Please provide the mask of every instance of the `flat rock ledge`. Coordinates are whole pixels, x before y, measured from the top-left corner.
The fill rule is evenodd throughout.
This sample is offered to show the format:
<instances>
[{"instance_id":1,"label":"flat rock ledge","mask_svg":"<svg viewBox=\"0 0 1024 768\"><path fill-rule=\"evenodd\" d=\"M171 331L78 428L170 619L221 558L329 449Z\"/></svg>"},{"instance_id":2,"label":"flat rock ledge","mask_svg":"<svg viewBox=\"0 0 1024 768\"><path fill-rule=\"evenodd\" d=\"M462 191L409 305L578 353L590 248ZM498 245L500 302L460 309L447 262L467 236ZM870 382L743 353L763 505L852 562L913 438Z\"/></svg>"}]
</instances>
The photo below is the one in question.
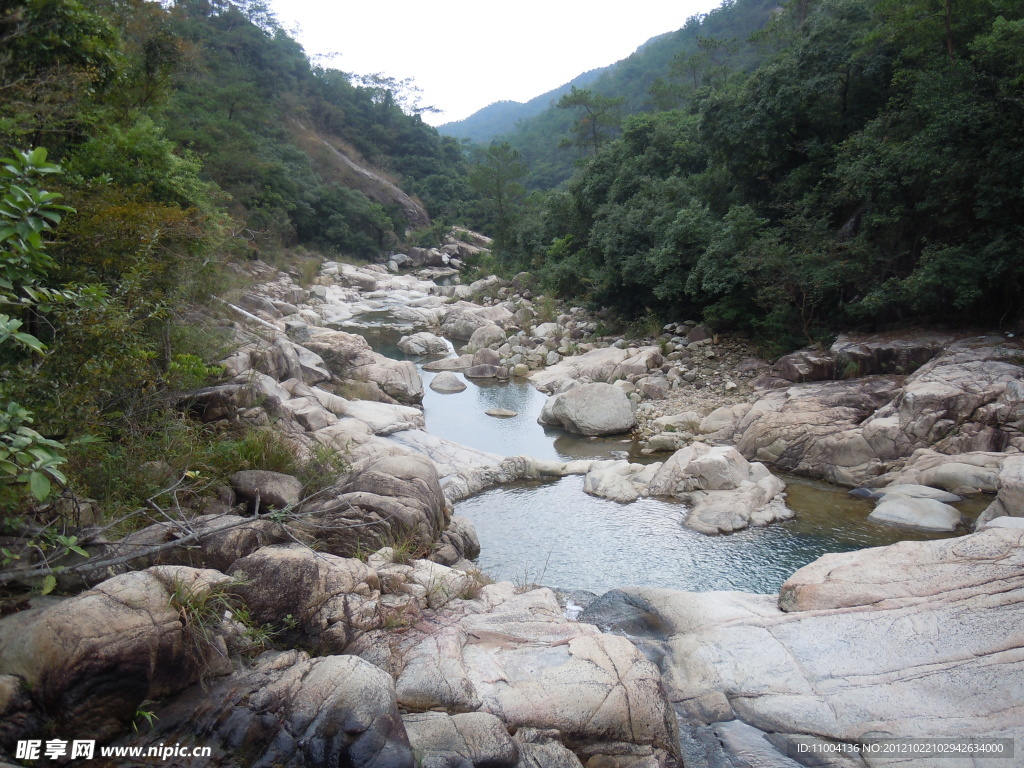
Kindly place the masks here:
<instances>
[{"instance_id":1,"label":"flat rock ledge","mask_svg":"<svg viewBox=\"0 0 1024 768\"><path fill-rule=\"evenodd\" d=\"M827 555L794 573L776 597L735 592L688 593L662 589L632 588L606 594L582 618L647 639L663 658L664 681L686 730L695 739L735 722L760 732L776 749L773 765L782 765L788 746L798 739L858 744L872 738L1012 738L1020 750L1024 734L1024 529L994 528L960 538L926 542L903 542L887 547ZM928 766L975 765L974 761L920 758L898 764L883 755L864 754L861 758L835 757L819 764L828 766L901 765Z\"/></svg>"}]
</instances>

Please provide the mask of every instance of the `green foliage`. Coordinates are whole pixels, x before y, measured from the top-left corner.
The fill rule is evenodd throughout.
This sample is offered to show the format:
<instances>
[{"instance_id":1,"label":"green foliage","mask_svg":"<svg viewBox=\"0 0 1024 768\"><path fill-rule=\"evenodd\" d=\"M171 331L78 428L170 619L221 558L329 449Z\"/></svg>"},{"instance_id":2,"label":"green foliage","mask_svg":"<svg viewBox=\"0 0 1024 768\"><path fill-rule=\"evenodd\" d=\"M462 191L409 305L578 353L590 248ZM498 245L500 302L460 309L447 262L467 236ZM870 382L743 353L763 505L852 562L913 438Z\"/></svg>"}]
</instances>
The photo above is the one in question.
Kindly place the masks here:
<instances>
[{"instance_id":1,"label":"green foliage","mask_svg":"<svg viewBox=\"0 0 1024 768\"><path fill-rule=\"evenodd\" d=\"M44 249L43 236L61 221L60 213L71 209L53 202L61 196L32 186L39 177L59 172L59 168L46 162L47 150L39 148L29 152L16 151L0 170L0 303L8 304L23 312L32 311L41 303L42 293L39 283L53 263ZM52 493L53 481L66 484L66 476L57 468L65 462L62 443L46 438L28 425L34 422L32 412L10 399L0 411L0 493L12 486L26 486L36 501L44 501ZM0 313L0 353L5 342L12 341L34 353L42 353L45 347L35 335L21 331L24 322Z\"/></svg>"},{"instance_id":2,"label":"green foliage","mask_svg":"<svg viewBox=\"0 0 1024 768\"><path fill-rule=\"evenodd\" d=\"M202 163L194 153L178 151L174 143L165 137L164 132L148 115L138 115L130 124L120 125L115 122L107 122L98 127L91 138L75 149L66 163L66 171L87 180L102 179L124 189L142 187L151 202L188 208L210 209L212 194L211 185L200 178Z\"/></svg>"},{"instance_id":3,"label":"green foliage","mask_svg":"<svg viewBox=\"0 0 1024 768\"><path fill-rule=\"evenodd\" d=\"M86 122L81 112L82 102L109 87L115 79L117 64L117 34L112 24L87 3L76 0L25 0L5 3L0 16L0 91L4 97L0 102L0 144L40 143L44 136L58 142Z\"/></svg>"},{"instance_id":4,"label":"green foliage","mask_svg":"<svg viewBox=\"0 0 1024 768\"><path fill-rule=\"evenodd\" d=\"M624 99L599 95L585 89L577 89L574 85L569 93L564 95L555 106L560 109L576 111L577 119L570 129L571 133L575 135L575 139L567 141L566 146L577 146L586 152L597 154L602 146L614 133L618 129L621 119L619 111Z\"/></svg>"},{"instance_id":5,"label":"green foliage","mask_svg":"<svg viewBox=\"0 0 1024 768\"><path fill-rule=\"evenodd\" d=\"M683 81L691 79L687 66L679 63L691 56L706 56L700 70L707 73L705 85L717 85L739 73L752 71L765 58L764 46L749 39L767 24L780 4L774 0L729 0L710 12L687 19L683 27L650 40L625 59L593 73L586 73L573 81L524 105L525 111L517 114L486 140L507 141L520 152L529 169L523 185L532 190L556 188L572 176L575 160L593 150L593 136L585 143L590 149L580 153L560 149L560 140L578 126L576 109L560 109L555 106L573 88L589 92L592 97L620 102L621 116L632 116L655 108L676 107L693 100ZM442 128L454 135L462 135L456 124ZM583 125L583 134L573 133L573 139L581 138L593 124ZM598 145L604 140L599 134Z\"/></svg>"},{"instance_id":6,"label":"green foliage","mask_svg":"<svg viewBox=\"0 0 1024 768\"><path fill-rule=\"evenodd\" d=\"M26 485L36 501L43 501L51 494L53 480L62 485L68 480L59 467L65 463L64 446L59 442L45 438L29 426L33 421L31 413L14 402L8 402L5 409L0 412L0 490L9 485Z\"/></svg>"},{"instance_id":7,"label":"green foliage","mask_svg":"<svg viewBox=\"0 0 1024 768\"><path fill-rule=\"evenodd\" d=\"M852 325L869 328L901 321L1024 323L1024 204L1019 181L1024 175L1024 105L1019 96L1024 77L1024 22L1020 5L996 0L949 6L935 14L930 6L877 0L823 0L790 3L750 45L762 51L762 65L744 75L744 49L720 37L696 36L696 47L675 60L668 77L690 80L670 101L684 108L628 118L621 135L579 168L564 192L546 196L541 213L520 224L516 239L522 255L558 293L614 308L625 317L702 315L717 326L751 330L775 351L810 342Z\"/></svg>"},{"instance_id":8,"label":"green foliage","mask_svg":"<svg viewBox=\"0 0 1024 768\"><path fill-rule=\"evenodd\" d=\"M526 174L526 167L517 151L507 143L501 144L492 144L486 151L482 152L470 170L469 183L483 201L484 213L483 226L494 232L495 248L500 252L506 250L510 244L510 229L526 191L518 181Z\"/></svg>"}]
</instances>

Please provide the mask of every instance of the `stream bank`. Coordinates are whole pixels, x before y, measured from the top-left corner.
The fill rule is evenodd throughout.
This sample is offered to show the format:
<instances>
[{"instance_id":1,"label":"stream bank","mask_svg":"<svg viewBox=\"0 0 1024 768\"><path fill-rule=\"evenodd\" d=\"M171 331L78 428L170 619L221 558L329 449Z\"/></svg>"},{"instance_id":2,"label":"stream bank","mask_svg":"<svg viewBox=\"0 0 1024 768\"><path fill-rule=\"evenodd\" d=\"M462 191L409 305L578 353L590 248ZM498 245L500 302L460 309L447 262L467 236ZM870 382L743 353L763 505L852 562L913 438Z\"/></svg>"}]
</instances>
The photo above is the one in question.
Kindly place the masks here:
<instances>
[{"instance_id":1,"label":"stream bank","mask_svg":"<svg viewBox=\"0 0 1024 768\"><path fill-rule=\"evenodd\" d=\"M711 538L683 528L685 504L646 498L622 505L577 492L594 469L655 466L621 437L553 439L539 424L517 436L515 421L495 419L491 440L543 444L547 456L503 456L433 434L432 395L412 361L384 357L360 336L329 328L385 311L407 326L469 327L474 310L455 304L416 277L332 264L308 294L282 275L236 310L250 342L226 363L234 380L194 394L184 405L211 424L273 424L302 451L326 445L346 456L352 468L314 498L277 477L246 477L258 501L197 517L179 548L180 526L155 526L110 547L127 559L124 570L74 598L0 621L0 748L38 733L47 714L59 730L137 745L192 740L202 732L223 765L342 763L375 768L466 765L511 768L657 768L734 765L741 755L759 754L760 764L790 765L788 745L803 737L856 745L886 731L896 736L1021 737L1024 675L1020 533L997 525L980 533L825 555L788 576L777 596L724 590L746 582L706 582L718 591L616 585L574 622L565 618L545 574L488 585L470 562L479 547L472 523L456 512L488 495L561 489L574 499L611 505L598 518L645 519L644 504L666 505L648 521L661 542L670 524L728 563L745 541L769 541L811 517ZM761 456L812 475L818 467L883 481L996 494L981 517L990 524L1019 513L1020 466L1015 453L988 450L999 431L1012 449L1018 368L993 340L948 349L920 377L881 373L874 378L758 388L750 378L728 392L738 400L660 431L681 441L698 438L712 467L752 467ZM523 357L561 391L624 372L617 390L643 408L705 376L678 348L616 342L559 360L562 337L506 351ZM252 639L232 608L214 617L201 644L183 619L212 596L236 596L259 623L282 631L280 648L251 657ZM458 414L466 397L529 412L533 395L501 385L501 342L492 382L436 401ZM547 505L521 495L512 512L536 532L545 522L524 515ZM151 732L131 734L131 714L150 705L158 719ZM727 442L737 434L758 447L741 465ZM880 435L899 458L860 460ZM960 418L958 433L928 420L941 409ZM835 766L887 764L871 755L823 762ZM576 454L592 446L625 452L614 460ZM646 571L652 546L632 554L634 572ZM411 541L430 559L403 558L398 550ZM279 491L283 510L259 511ZM863 412L885 420L865 433ZM567 521L564 497L549 503ZM714 572L693 556L695 575ZM628 524L606 537L622 543ZM789 503L802 493L789 477ZM490 302L486 316L509 319ZM740 568L766 562L755 553ZM592 547L593 534L571 550Z\"/></svg>"}]
</instances>

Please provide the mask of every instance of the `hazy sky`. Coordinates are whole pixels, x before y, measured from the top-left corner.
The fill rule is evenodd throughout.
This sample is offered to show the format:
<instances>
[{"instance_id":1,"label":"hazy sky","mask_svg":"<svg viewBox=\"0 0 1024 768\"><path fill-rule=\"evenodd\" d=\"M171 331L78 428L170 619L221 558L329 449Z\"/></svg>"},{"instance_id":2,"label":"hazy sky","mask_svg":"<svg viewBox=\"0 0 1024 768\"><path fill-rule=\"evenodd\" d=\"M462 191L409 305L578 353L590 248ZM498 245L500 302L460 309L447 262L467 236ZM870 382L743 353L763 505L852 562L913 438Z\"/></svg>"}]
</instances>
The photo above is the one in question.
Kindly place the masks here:
<instances>
[{"instance_id":1,"label":"hazy sky","mask_svg":"<svg viewBox=\"0 0 1024 768\"><path fill-rule=\"evenodd\" d=\"M689 16L716 8L722 0L635 0L611 4L565 0L520 0L515 5L477 0L271 0L282 26L294 32L309 56L334 52L341 53L329 66L361 74L380 72L400 80L411 77L423 91L423 103L444 110L444 114L424 116L434 125L463 118L497 100L525 101L560 85L587 71L625 58L650 37L681 28Z\"/></svg>"}]
</instances>

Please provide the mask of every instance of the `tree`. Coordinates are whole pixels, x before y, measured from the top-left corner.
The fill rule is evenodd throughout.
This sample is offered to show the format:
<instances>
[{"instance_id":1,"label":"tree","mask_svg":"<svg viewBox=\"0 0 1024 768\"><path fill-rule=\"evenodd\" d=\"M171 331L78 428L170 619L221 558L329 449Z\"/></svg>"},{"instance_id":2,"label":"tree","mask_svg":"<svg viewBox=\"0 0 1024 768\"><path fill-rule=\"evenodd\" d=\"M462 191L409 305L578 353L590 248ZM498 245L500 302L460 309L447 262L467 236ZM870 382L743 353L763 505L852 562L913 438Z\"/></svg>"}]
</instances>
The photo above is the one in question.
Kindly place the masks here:
<instances>
[{"instance_id":1,"label":"tree","mask_svg":"<svg viewBox=\"0 0 1024 768\"><path fill-rule=\"evenodd\" d=\"M602 96L587 89L579 89L573 86L570 93L563 95L556 106L560 109L576 109L578 120L569 130L577 137L573 140L568 140L566 146L574 145L592 151L596 156L604 142L608 140L619 127L621 120L620 107L625 99Z\"/></svg>"},{"instance_id":2,"label":"tree","mask_svg":"<svg viewBox=\"0 0 1024 768\"><path fill-rule=\"evenodd\" d=\"M54 202L60 195L40 189L34 184L39 177L60 171L57 166L46 163L46 149L39 148L31 152L16 152L0 170L0 302L16 312L30 311L37 304L56 295L40 287L39 282L53 262L44 250L43 235L60 222L61 212L69 209ZM41 502L51 494L52 479L64 484L66 478L58 468L64 461L62 444L44 437L29 426L33 421L32 413L13 400L0 406L0 487L27 485L35 498ZM7 314L0 314L0 346L10 342L33 353L42 353L45 347L34 335L20 331L25 323ZM0 349L6 358L13 350Z\"/></svg>"},{"instance_id":3,"label":"tree","mask_svg":"<svg viewBox=\"0 0 1024 768\"><path fill-rule=\"evenodd\" d=\"M527 168L518 151L514 150L509 143L492 144L470 170L470 187L486 201L493 221L496 245L500 249L508 247L510 230L516 209L525 194L525 189L519 182L526 174Z\"/></svg>"}]
</instances>

